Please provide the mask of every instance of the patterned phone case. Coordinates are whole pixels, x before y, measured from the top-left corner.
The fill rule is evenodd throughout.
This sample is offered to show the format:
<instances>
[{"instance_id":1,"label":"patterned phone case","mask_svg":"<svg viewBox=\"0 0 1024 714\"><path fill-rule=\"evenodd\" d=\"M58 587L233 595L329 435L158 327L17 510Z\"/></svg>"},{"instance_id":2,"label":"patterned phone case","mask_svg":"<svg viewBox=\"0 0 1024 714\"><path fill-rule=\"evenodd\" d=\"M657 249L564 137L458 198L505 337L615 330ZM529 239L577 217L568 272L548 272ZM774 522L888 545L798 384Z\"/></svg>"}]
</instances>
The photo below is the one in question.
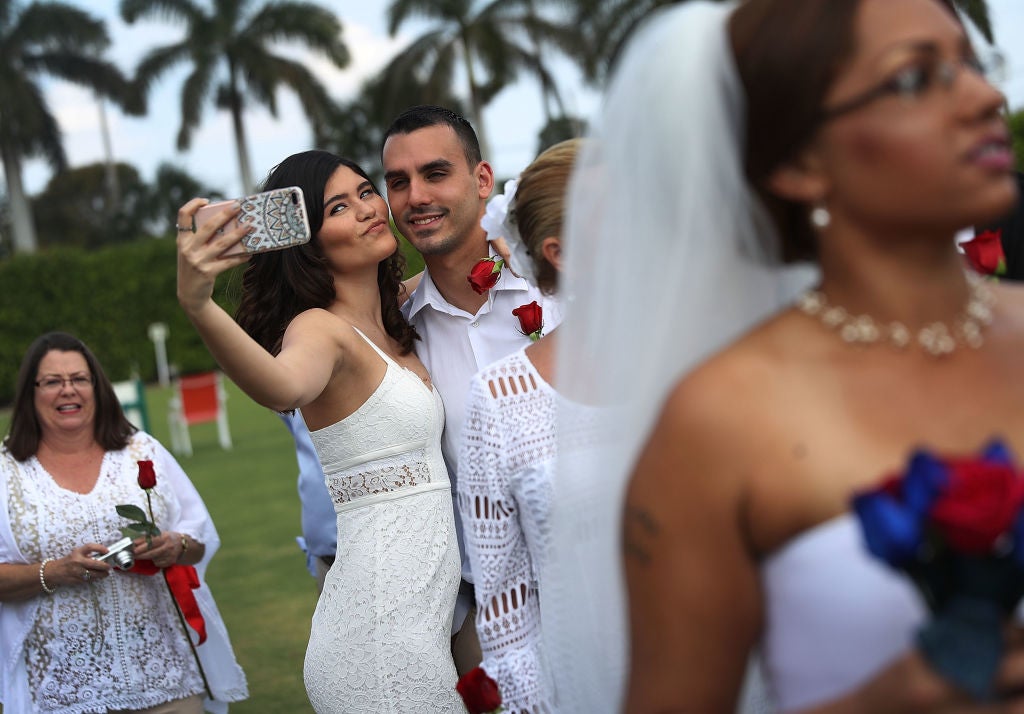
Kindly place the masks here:
<instances>
[{"instance_id":1,"label":"patterned phone case","mask_svg":"<svg viewBox=\"0 0 1024 714\"><path fill-rule=\"evenodd\" d=\"M216 232L221 233L234 229L237 221L253 225L254 229L222 254L226 256L243 253L252 254L284 249L308 242L311 237L302 191L297 187L287 187L256 194L239 199L240 213ZM232 202L223 201L206 205L196 213L196 224L200 225L211 219Z\"/></svg>"},{"instance_id":2,"label":"patterned phone case","mask_svg":"<svg viewBox=\"0 0 1024 714\"><path fill-rule=\"evenodd\" d=\"M241 199L241 211L237 220L254 226L254 229L241 240L246 253L256 253L277 250L305 243L310 240L311 235L305 208L302 191L296 186L253 195Z\"/></svg>"}]
</instances>

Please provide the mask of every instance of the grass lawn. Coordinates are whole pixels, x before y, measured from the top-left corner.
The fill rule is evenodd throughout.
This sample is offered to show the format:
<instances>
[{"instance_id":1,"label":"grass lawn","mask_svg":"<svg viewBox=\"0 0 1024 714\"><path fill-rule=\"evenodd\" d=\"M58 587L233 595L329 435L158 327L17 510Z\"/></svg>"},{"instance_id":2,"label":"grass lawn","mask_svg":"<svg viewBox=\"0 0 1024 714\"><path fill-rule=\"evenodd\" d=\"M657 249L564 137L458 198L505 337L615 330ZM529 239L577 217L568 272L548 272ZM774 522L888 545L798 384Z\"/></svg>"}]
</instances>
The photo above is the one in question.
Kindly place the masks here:
<instances>
[{"instance_id":1,"label":"grass lawn","mask_svg":"<svg viewBox=\"0 0 1024 714\"><path fill-rule=\"evenodd\" d=\"M315 582L305 568L305 560L294 539L301 534L299 501L296 489L297 467L290 433L273 413L259 406L226 380L230 429L235 448L224 452L218 445L215 423L191 427L194 456L178 459L202 495L218 529L222 544L208 571L207 578L227 627L237 656L248 678L251 699L231 707L231 713L308 714L312 711L305 694L302 678L303 658L317 596ZM153 435L170 447L166 407L172 390L153 386L146 388L147 404ZM9 415L0 413L0 434L6 434Z\"/></svg>"}]
</instances>

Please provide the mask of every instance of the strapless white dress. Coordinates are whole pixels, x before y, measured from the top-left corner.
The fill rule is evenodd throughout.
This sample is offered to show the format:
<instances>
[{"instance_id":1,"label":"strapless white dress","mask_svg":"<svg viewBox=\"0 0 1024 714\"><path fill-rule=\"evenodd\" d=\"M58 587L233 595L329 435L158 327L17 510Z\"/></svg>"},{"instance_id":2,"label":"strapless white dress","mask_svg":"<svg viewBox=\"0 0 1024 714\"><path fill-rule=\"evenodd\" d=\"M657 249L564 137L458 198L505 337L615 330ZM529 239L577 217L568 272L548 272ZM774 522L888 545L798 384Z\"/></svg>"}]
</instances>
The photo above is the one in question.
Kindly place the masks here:
<instances>
[{"instance_id":1,"label":"strapless white dress","mask_svg":"<svg viewBox=\"0 0 1024 714\"><path fill-rule=\"evenodd\" d=\"M317 714L465 712L455 688L457 677L450 651L450 629L460 578L460 558L456 538L450 484L439 446L445 417L440 396L414 373L395 362L359 333L388 364L384 378L370 398L348 418L311 433L337 513L338 551L314 613L303 675L309 698Z\"/></svg>"},{"instance_id":2,"label":"strapless white dress","mask_svg":"<svg viewBox=\"0 0 1024 714\"><path fill-rule=\"evenodd\" d=\"M762 644L763 665L780 712L788 712L830 702L864 684L913 645L916 631L928 616L926 605L908 578L871 556L864 544L858 520L849 513L823 523L799 535L765 561L761 572L766 604L766 626Z\"/></svg>"}]
</instances>

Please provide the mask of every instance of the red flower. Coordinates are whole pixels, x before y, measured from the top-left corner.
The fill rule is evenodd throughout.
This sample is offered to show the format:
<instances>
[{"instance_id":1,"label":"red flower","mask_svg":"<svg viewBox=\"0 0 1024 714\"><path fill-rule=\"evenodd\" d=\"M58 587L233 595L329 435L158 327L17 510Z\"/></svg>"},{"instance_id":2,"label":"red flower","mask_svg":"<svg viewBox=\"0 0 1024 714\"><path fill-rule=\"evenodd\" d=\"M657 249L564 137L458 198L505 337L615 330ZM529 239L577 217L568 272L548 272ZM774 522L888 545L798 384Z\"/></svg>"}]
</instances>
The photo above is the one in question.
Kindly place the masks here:
<instances>
[{"instance_id":1,"label":"red flower","mask_svg":"<svg viewBox=\"0 0 1024 714\"><path fill-rule=\"evenodd\" d=\"M479 294L483 294L493 287L499 279L501 270L504 264L502 259L494 257L490 257L479 261L474 265L468 277L468 280L473 290Z\"/></svg>"},{"instance_id":2,"label":"red flower","mask_svg":"<svg viewBox=\"0 0 1024 714\"><path fill-rule=\"evenodd\" d=\"M932 523L937 527L951 547L960 552L982 555L989 553L998 539L1012 529L1024 503L1024 482L1009 464L978 460L956 460L948 462L948 482L933 505L930 515Z\"/></svg>"},{"instance_id":3,"label":"red flower","mask_svg":"<svg viewBox=\"0 0 1024 714\"><path fill-rule=\"evenodd\" d=\"M969 263L973 269L982 274L991 275L1000 275L1006 272L1006 262L1001 240L1001 229L984 231L969 241L961 243Z\"/></svg>"},{"instance_id":4,"label":"red flower","mask_svg":"<svg viewBox=\"0 0 1024 714\"><path fill-rule=\"evenodd\" d=\"M502 699L496 682L480 667L476 667L462 676L457 683L456 688L470 714L490 714L500 710Z\"/></svg>"},{"instance_id":5,"label":"red flower","mask_svg":"<svg viewBox=\"0 0 1024 714\"><path fill-rule=\"evenodd\" d=\"M141 460L137 462L139 470L138 475L138 483L141 489L151 489L155 487L156 483L156 474L151 460Z\"/></svg>"},{"instance_id":6,"label":"red flower","mask_svg":"<svg viewBox=\"0 0 1024 714\"><path fill-rule=\"evenodd\" d=\"M543 324L543 314L542 307L535 301L512 310L512 314L519 319L522 332L534 341L538 340L542 336Z\"/></svg>"}]
</instances>

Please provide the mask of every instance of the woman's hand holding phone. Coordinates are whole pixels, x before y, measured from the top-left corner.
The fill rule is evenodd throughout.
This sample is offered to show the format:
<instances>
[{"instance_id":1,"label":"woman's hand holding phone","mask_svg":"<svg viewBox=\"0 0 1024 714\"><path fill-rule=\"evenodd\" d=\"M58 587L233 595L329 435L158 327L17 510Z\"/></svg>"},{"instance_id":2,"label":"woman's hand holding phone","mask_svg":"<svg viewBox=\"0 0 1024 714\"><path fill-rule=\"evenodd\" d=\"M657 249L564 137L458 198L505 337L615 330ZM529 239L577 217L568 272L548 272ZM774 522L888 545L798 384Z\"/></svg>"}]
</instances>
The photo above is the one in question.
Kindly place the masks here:
<instances>
[{"instance_id":1,"label":"woman's hand holding phone","mask_svg":"<svg viewBox=\"0 0 1024 714\"><path fill-rule=\"evenodd\" d=\"M225 254L252 230L252 226L234 220L241 210L237 203L232 202L195 227L195 231L179 230L177 237L178 259L177 282L177 293L179 302L188 315L193 315L211 301L216 278L220 273L247 262L249 257L248 253ZM197 197L178 209L177 226L191 226L199 209L210 204L207 199ZM221 232L222 228L233 222L233 226Z\"/></svg>"}]
</instances>

